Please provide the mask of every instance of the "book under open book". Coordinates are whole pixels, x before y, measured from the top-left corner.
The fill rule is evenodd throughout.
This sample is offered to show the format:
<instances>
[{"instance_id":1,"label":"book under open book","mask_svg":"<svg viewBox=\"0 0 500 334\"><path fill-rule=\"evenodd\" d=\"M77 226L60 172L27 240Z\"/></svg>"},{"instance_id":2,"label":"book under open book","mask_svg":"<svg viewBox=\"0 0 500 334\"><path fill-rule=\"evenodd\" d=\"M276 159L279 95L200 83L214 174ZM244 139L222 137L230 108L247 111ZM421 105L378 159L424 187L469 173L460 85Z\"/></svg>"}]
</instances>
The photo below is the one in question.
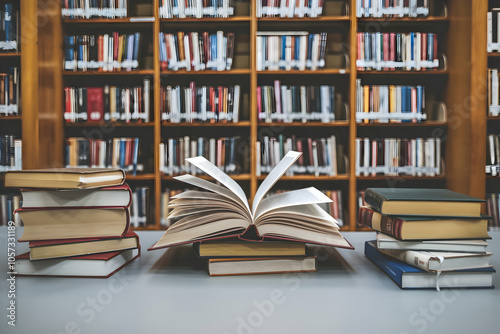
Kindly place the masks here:
<instances>
[{"instance_id":1,"label":"book under open book","mask_svg":"<svg viewBox=\"0 0 500 334\"><path fill-rule=\"evenodd\" d=\"M174 178L206 191L189 190L172 197L168 207L172 209L168 217L174 220L163 236L149 250L174 246L183 244L224 238L237 237L243 240L257 241L270 240L287 240L354 249L340 233L336 220L317 205L321 203L331 202L331 199L313 187L281 193L265 198L267 193L286 171L300 156L301 152L289 151L264 180L255 194L251 208L243 190L235 181L203 157L194 157L186 160L212 177L221 184L217 184L188 174Z\"/></svg>"}]
</instances>

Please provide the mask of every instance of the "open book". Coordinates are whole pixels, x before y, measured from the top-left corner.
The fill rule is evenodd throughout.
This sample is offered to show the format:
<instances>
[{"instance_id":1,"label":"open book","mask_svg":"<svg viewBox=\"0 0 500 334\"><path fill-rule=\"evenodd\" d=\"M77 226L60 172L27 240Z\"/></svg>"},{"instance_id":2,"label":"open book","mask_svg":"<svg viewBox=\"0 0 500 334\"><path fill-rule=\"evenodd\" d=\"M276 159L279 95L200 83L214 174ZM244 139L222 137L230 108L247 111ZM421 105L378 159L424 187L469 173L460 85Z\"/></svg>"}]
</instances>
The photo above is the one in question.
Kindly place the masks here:
<instances>
[{"instance_id":1,"label":"open book","mask_svg":"<svg viewBox=\"0 0 500 334\"><path fill-rule=\"evenodd\" d=\"M168 217L175 221L156 244L148 249L151 250L190 243L224 238L237 237L243 240L261 241L266 240L286 240L326 245L354 249L340 233L336 220L317 205L320 203L331 202L331 199L313 187L278 194L264 198L271 188L294 162L300 157L301 153L290 151L267 176L256 192L251 207L242 188L231 178L203 157L194 157L186 160L214 178L220 185L189 175L183 175L174 178L206 191L189 190L173 197L169 204L172 209Z\"/></svg>"}]
</instances>

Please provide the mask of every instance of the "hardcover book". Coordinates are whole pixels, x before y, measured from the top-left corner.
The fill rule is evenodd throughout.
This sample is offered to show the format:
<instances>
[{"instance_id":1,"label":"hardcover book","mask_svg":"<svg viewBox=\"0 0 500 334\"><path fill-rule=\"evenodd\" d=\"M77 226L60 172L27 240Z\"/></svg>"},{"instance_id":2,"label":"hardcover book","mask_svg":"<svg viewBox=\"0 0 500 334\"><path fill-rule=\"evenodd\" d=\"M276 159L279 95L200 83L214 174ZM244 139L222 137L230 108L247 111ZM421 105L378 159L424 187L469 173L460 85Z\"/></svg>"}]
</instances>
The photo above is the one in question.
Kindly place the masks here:
<instances>
[{"instance_id":1,"label":"hardcover book","mask_svg":"<svg viewBox=\"0 0 500 334\"><path fill-rule=\"evenodd\" d=\"M317 271L316 264L316 259L315 255L310 257L280 258L251 258L239 259L235 258L215 259L208 259L208 270L210 276L245 275L252 274L271 274L291 272L310 272Z\"/></svg>"},{"instance_id":2,"label":"hardcover book","mask_svg":"<svg viewBox=\"0 0 500 334\"><path fill-rule=\"evenodd\" d=\"M479 253L485 252L488 244L486 240L430 240L408 241L403 241L389 236L382 233L377 233L377 249L398 249L409 250L432 251L462 252Z\"/></svg>"},{"instance_id":3,"label":"hardcover book","mask_svg":"<svg viewBox=\"0 0 500 334\"><path fill-rule=\"evenodd\" d=\"M189 190L173 197L169 205L172 209L168 218L176 219L157 243L152 246L149 250L208 240L235 237L245 240L280 240L319 244L353 249L340 233L336 220L317 205L321 203L328 203L332 200L315 188L308 188L279 194L264 198L270 189L286 171L301 156L300 152L289 151L285 156L269 174L259 187L254 197L251 209L243 189L235 181L203 157L186 159L192 164L208 174L222 185L219 185L188 174L174 178L208 191Z\"/></svg>"},{"instance_id":4,"label":"hardcover book","mask_svg":"<svg viewBox=\"0 0 500 334\"><path fill-rule=\"evenodd\" d=\"M202 242L192 244L198 256L207 258L216 257L256 257L301 256L306 256L306 247L305 243L291 242L276 242L272 241L268 242L260 242L244 241L237 239L227 239L223 240L219 240Z\"/></svg>"}]
</instances>

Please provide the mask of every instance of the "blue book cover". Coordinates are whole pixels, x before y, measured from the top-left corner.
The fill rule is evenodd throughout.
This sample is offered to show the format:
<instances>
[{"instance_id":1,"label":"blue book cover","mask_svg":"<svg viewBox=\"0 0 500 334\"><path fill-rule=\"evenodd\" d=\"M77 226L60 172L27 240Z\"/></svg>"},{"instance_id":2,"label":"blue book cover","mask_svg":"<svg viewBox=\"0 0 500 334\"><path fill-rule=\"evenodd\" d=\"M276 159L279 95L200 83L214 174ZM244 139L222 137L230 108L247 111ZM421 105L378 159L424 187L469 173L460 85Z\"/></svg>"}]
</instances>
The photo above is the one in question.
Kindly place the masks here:
<instances>
[{"instance_id":1,"label":"blue book cover","mask_svg":"<svg viewBox=\"0 0 500 334\"><path fill-rule=\"evenodd\" d=\"M427 284L423 283L420 285L414 282L409 282L409 284L404 284L404 276L420 276L423 278L435 278L437 274L434 272L427 272L409 265L406 263L380 253L375 245L377 241L373 240L374 241L366 241L365 244L364 254L369 259L379 268L385 273L402 289L411 289L424 288L431 289L435 288L435 285L431 286ZM439 280L441 288L471 287L492 288L494 285L471 285L465 286L459 285L459 278L461 274L464 275L472 273L483 274L491 274L497 272L492 267L472 269L449 272L442 272ZM448 279L447 281L445 276L450 274L456 277ZM457 285L450 286L446 286L447 282Z\"/></svg>"},{"instance_id":2,"label":"blue book cover","mask_svg":"<svg viewBox=\"0 0 500 334\"><path fill-rule=\"evenodd\" d=\"M423 98L423 87L420 85L419 85L416 87L417 91L417 112L418 114L422 114Z\"/></svg>"},{"instance_id":3,"label":"blue book cover","mask_svg":"<svg viewBox=\"0 0 500 334\"><path fill-rule=\"evenodd\" d=\"M307 57L307 60L310 61L312 60L312 46L313 42L314 34L309 34L308 37ZM310 65L306 67L309 67L310 69Z\"/></svg>"},{"instance_id":4,"label":"blue book cover","mask_svg":"<svg viewBox=\"0 0 500 334\"><path fill-rule=\"evenodd\" d=\"M428 44L427 48L428 52L428 59L426 60L432 61L433 59L434 50L433 49L434 44L433 39L434 39L434 35L433 33L429 33L428 36L428 40L427 38L428 43L426 44Z\"/></svg>"},{"instance_id":5,"label":"blue book cover","mask_svg":"<svg viewBox=\"0 0 500 334\"><path fill-rule=\"evenodd\" d=\"M217 37L215 34L211 34L213 35L210 35L211 57L210 59L216 63L217 57ZM217 66L215 65L216 66L212 66L213 71L214 70L217 70Z\"/></svg>"},{"instance_id":6,"label":"blue book cover","mask_svg":"<svg viewBox=\"0 0 500 334\"><path fill-rule=\"evenodd\" d=\"M139 60L139 54L140 48L141 34L138 32L137 31L134 35L134 43L133 56L133 60Z\"/></svg>"},{"instance_id":7,"label":"blue book cover","mask_svg":"<svg viewBox=\"0 0 500 334\"><path fill-rule=\"evenodd\" d=\"M294 53L294 59L297 60L300 58L300 40L299 36L293 36L292 38L296 39L295 40L295 45L294 43L295 48ZM298 62L297 62L295 67L296 68L298 68Z\"/></svg>"},{"instance_id":8,"label":"blue book cover","mask_svg":"<svg viewBox=\"0 0 500 334\"><path fill-rule=\"evenodd\" d=\"M415 59L415 33L413 32L410 33L411 45L411 61L414 61ZM416 67L412 66L411 65L411 69L413 69Z\"/></svg>"},{"instance_id":9,"label":"blue book cover","mask_svg":"<svg viewBox=\"0 0 500 334\"><path fill-rule=\"evenodd\" d=\"M119 158L119 166L124 169L125 165L126 145L126 141L125 139L121 139L120 141Z\"/></svg>"},{"instance_id":10,"label":"blue book cover","mask_svg":"<svg viewBox=\"0 0 500 334\"><path fill-rule=\"evenodd\" d=\"M4 26L6 41L15 41L17 38L15 31L14 20L14 15L15 15L12 3L8 3L4 5L5 12L3 13L4 15Z\"/></svg>"},{"instance_id":11,"label":"blue book cover","mask_svg":"<svg viewBox=\"0 0 500 334\"><path fill-rule=\"evenodd\" d=\"M286 37L288 36L281 36L281 55L280 60L285 60L286 48ZM279 66L280 69L283 70L285 69L285 66Z\"/></svg>"},{"instance_id":12,"label":"blue book cover","mask_svg":"<svg viewBox=\"0 0 500 334\"><path fill-rule=\"evenodd\" d=\"M133 160L132 158L133 164L133 175L136 175L137 171L138 158L139 144L139 138L135 138L134 140L133 153Z\"/></svg>"},{"instance_id":13,"label":"blue book cover","mask_svg":"<svg viewBox=\"0 0 500 334\"><path fill-rule=\"evenodd\" d=\"M364 36L364 48L365 46L364 55L364 59L367 60L371 60L370 52L371 48L370 45L370 41L371 39L369 34L367 33L365 33Z\"/></svg>"}]
</instances>

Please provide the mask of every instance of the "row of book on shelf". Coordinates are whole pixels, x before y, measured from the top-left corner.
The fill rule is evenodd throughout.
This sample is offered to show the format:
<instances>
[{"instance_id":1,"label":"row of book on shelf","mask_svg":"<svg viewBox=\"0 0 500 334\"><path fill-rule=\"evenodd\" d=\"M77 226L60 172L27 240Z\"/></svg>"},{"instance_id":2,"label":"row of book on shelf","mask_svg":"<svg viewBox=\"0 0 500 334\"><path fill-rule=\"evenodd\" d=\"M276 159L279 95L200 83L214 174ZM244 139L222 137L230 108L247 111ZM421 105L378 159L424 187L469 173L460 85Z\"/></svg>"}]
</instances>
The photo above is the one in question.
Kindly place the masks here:
<instances>
[{"instance_id":1,"label":"row of book on shelf","mask_svg":"<svg viewBox=\"0 0 500 334\"><path fill-rule=\"evenodd\" d=\"M294 136L286 137L281 134L275 137L264 136L261 140L256 142L256 176L268 174L286 155L290 151L296 151L302 153L295 164L287 169L287 176L300 175L313 175L318 176L322 175L335 176L346 172L346 164L343 145L338 142L335 135L322 138L304 138Z\"/></svg>"},{"instance_id":2,"label":"row of book on shelf","mask_svg":"<svg viewBox=\"0 0 500 334\"><path fill-rule=\"evenodd\" d=\"M374 176L378 175L395 176L401 175L422 176L430 176L432 177L441 175L443 170L441 159L441 139L438 137L405 139L407 138L379 138L371 139L366 137L364 138L355 138L356 166L356 176Z\"/></svg>"},{"instance_id":3,"label":"row of book on shelf","mask_svg":"<svg viewBox=\"0 0 500 334\"><path fill-rule=\"evenodd\" d=\"M500 231L500 193L488 193L486 196L487 206L486 204L487 210L487 212L486 210L488 216L492 217L489 221L489 226L490 230L499 231Z\"/></svg>"},{"instance_id":4,"label":"row of book on shelf","mask_svg":"<svg viewBox=\"0 0 500 334\"><path fill-rule=\"evenodd\" d=\"M420 122L427 119L426 108L425 87L419 85L415 86L397 85L361 85L361 79L356 79L356 122L370 123L375 122L385 123L390 122Z\"/></svg>"},{"instance_id":5,"label":"row of book on shelf","mask_svg":"<svg viewBox=\"0 0 500 334\"><path fill-rule=\"evenodd\" d=\"M235 34L232 32L226 33L219 29L216 33L211 33L207 31L201 32L187 32L179 31L176 33L166 33L160 32L159 42L160 52L160 63L162 70L169 70L176 71L180 70L193 71L200 71L207 70L222 71L231 70L233 63L233 58L235 46Z\"/></svg>"},{"instance_id":6,"label":"row of book on shelf","mask_svg":"<svg viewBox=\"0 0 500 334\"><path fill-rule=\"evenodd\" d=\"M104 121L121 122L149 122L151 113L151 88L150 79L144 79L142 86L129 87L104 85L104 87L65 87L65 110L64 117L65 121L70 123L81 122L100 122Z\"/></svg>"},{"instance_id":7,"label":"row of book on shelf","mask_svg":"<svg viewBox=\"0 0 500 334\"><path fill-rule=\"evenodd\" d=\"M208 1L192 0L188 1L166 0L160 0L160 7L159 12L160 18L164 18L168 19L175 18L202 18L206 17L213 18L227 18L234 15L235 12L234 7L234 0L212 0Z\"/></svg>"},{"instance_id":8,"label":"row of book on shelf","mask_svg":"<svg viewBox=\"0 0 500 334\"><path fill-rule=\"evenodd\" d=\"M370 71L368 70L387 71L401 70L408 71L422 71L435 69L440 66L438 55L438 39L437 34L416 32L405 33L359 32L357 35L357 57L356 64L358 71Z\"/></svg>"},{"instance_id":9,"label":"row of book on shelf","mask_svg":"<svg viewBox=\"0 0 500 334\"><path fill-rule=\"evenodd\" d=\"M489 134L487 137L486 163L486 174L493 176L500 176L500 140L499 135L495 134Z\"/></svg>"},{"instance_id":10,"label":"row of book on shelf","mask_svg":"<svg viewBox=\"0 0 500 334\"><path fill-rule=\"evenodd\" d=\"M300 70L317 70L325 67L325 60L328 34L326 32L316 33L310 33L306 31L258 31L256 39L256 67L257 71Z\"/></svg>"},{"instance_id":11,"label":"row of book on shelf","mask_svg":"<svg viewBox=\"0 0 500 334\"><path fill-rule=\"evenodd\" d=\"M191 81L188 87L174 86L162 86L160 89L160 108L162 121L166 121L172 123L213 122L220 122L224 123L229 122L238 123L240 116L240 102L242 93L240 85L226 86L196 86L195 82Z\"/></svg>"},{"instance_id":12,"label":"row of book on shelf","mask_svg":"<svg viewBox=\"0 0 500 334\"><path fill-rule=\"evenodd\" d=\"M431 0L358 0L356 3L356 15L358 18L365 17L381 18L414 17L425 17L429 16L430 11L429 7Z\"/></svg>"},{"instance_id":13,"label":"row of book on shelf","mask_svg":"<svg viewBox=\"0 0 500 334\"><path fill-rule=\"evenodd\" d=\"M19 92L20 88L19 79L19 71L18 67L9 67L7 73L0 73L0 116L14 116L19 115Z\"/></svg>"},{"instance_id":14,"label":"row of book on shelf","mask_svg":"<svg viewBox=\"0 0 500 334\"><path fill-rule=\"evenodd\" d=\"M122 137L106 139L93 139L81 137L68 137L66 140L66 167L80 167L103 168L120 168L134 175L138 172L144 172L144 165L138 162L140 153L139 144L139 138Z\"/></svg>"},{"instance_id":15,"label":"row of book on shelf","mask_svg":"<svg viewBox=\"0 0 500 334\"><path fill-rule=\"evenodd\" d=\"M256 15L258 18L265 17L273 17L290 18L299 17L297 18L309 17L314 18L322 16L324 3L324 0L299 0L295 1L289 0L272 1L264 0L256 0Z\"/></svg>"},{"instance_id":16,"label":"row of book on shelf","mask_svg":"<svg viewBox=\"0 0 500 334\"><path fill-rule=\"evenodd\" d=\"M64 48L65 54L64 69L70 71L100 71L104 72L125 71L131 71L139 68L140 55L141 49L141 33L137 32L128 34L121 34L117 31L104 34L64 35Z\"/></svg>"},{"instance_id":17,"label":"row of book on shelf","mask_svg":"<svg viewBox=\"0 0 500 334\"><path fill-rule=\"evenodd\" d=\"M378 231L376 240L365 242L365 255L403 289L426 288L446 288L493 287L493 275L495 271L490 263L491 252L487 252L488 226L488 219L481 215L482 200L469 196L443 189L381 188L368 188L365 193L366 206L360 207L358 222L362 225Z\"/></svg>"},{"instance_id":18,"label":"row of book on shelf","mask_svg":"<svg viewBox=\"0 0 500 334\"><path fill-rule=\"evenodd\" d=\"M0 4L0 52L18 52L19 34L19 12L18 1L12 2L7 1Z\"/></svg>"},{"instance_id":19,"label":"row of book on shelf","mask_svg":"<svg viewBox=\"0 0 500 334\"><path fill-rule=\"evenodd\" d=\"M321 122L326 123L346 119L346 109L342 101L342 94L335 91L335 87L327 85L314 86L298 85L290 85L282 84L280 80L275 80L273 85L262 85L257 87L257 109L259 121L269 122L283 122L287 123L296 122Z\"/></svg>"},{"instance_id":20,"label":"row of book on shelf","mask_svg":"<svg viewBox=\"0 0 500 334\"><path fill-rule=\"evenodd\" d=\"M500 115L500 98L499 69L497 68L488 68L488 115L496 117Z\"/></svg>"},{"instance_id":21,"label":"row of book on shelf","mask_svg":"<svg viewBox=\"0 0 500 334\"><path fill-rule=\"evenodd\" d=\"M6 135L0 135L0 172L11 170L18 170L22 169L22 140L18 138L14 135L4 134Z\"/></svg>"},{"instance_id":22,"label":"row of book on shelf","mask_svg":"<svg viewBox=\"0 0 500 334\"><path fill-rule=\"evenodd\" d=\"M83 19L104 18L111 19L127 17L127 0L88 0L84 1L76 0L64 0L62 3L61 14L63 18L76 19Z\"/></svg>"}]
</instances>

